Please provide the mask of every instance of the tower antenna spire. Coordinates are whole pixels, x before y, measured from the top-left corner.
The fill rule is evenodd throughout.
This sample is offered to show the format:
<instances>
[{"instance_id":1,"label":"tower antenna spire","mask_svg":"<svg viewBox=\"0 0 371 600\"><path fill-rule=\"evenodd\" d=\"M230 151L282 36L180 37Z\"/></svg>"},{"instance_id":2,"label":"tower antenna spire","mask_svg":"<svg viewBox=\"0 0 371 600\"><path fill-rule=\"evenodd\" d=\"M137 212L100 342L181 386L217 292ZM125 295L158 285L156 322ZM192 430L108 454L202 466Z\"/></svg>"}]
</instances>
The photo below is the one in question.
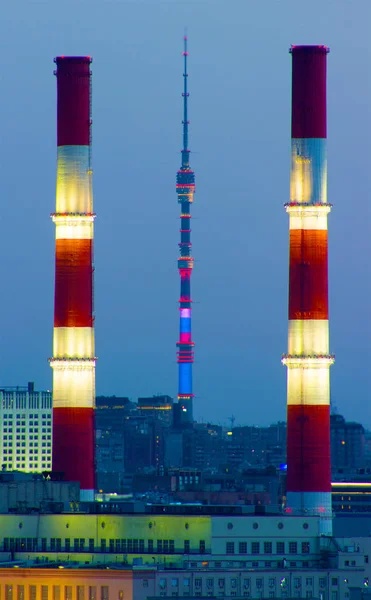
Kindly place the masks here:
<instances>
[{"instance_id":1,"label":"tower antenna spire","mask_svg":"<svg viewBox=\"0 0 371 600\"><path fill-rule=\"evenodd\" d=\"M182 166L189 166L189 162L188 135L188 127L189 123L188 118L188 99L189 95L188 91L187 82L188 75L187 68L188 46L187 44L188 40L187 35L184 35L184 48L183 52L184 62L184 71L183 76L184 80L183 99L183 138L182 161Z\"/></svg>"}]
</instances>

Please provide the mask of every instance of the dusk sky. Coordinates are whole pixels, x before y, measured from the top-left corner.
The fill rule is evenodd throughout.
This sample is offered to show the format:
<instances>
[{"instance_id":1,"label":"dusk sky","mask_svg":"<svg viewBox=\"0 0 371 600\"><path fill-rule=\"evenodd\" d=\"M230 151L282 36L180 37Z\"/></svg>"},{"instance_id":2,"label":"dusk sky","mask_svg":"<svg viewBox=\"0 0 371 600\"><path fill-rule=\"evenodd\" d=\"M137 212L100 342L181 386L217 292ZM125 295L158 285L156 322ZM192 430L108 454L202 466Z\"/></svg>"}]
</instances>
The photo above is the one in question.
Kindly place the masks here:
<instances>
[{"instance_id":1,"label":"dusk sky","mask_svg":"<svg viewBox=\"0 0 371 600\"><path fill-rule=\"evenodd\" d=\"M182 40L186 28L189 40L190 142L191 164L196 174L196 192L192 209L192 238L195 266L192 274L195 418L225 423L233 413L237 424L266 424L286 418L286 370L279 361L287 350L288 220L283 204L289 200L291 69L290 44L325 44L331 47L328 62L328 199L334 206L329 218L330 348L337 360L331 371L331 399L338 412L371 428L371 197L371 91L370 79L371 0L64 0L16 0L2 3L0 14L1 81L0 110L1 217L0 221L1 313L0 385L25 385L33 379L37 389L50 389L53 374L46 359L52 354L55 227L48 214L55 211L56 142L56 83L53 60L56 55L91 55L93 59L93 179L95 220L95 289L97 394L136 397L161 393L177 396L176 344L179 326L178 302L180 285L177 267L180 211L175 190L175 176L180 164L183 71Z\"/></svg>"}]
</instances>

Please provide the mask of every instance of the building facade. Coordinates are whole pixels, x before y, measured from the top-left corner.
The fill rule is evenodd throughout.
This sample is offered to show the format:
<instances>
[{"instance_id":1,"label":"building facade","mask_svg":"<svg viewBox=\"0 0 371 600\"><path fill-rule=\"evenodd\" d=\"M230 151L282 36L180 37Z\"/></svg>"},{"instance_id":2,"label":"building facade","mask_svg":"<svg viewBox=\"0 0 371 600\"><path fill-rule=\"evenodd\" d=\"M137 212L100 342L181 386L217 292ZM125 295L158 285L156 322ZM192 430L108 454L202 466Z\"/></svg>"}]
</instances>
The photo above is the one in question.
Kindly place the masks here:
<instances>
[{"instance_id":1,"label":"building facade","mask_svg":"<svg viewBox=\"0 0 371 600\"><path fill-rule=\"evenodd\" d=\"M33 382L29 382L27 387L5 387L0 389L0 453L1 467L3 471L19 470L26 472L38 472L51 469L52 462L52 393L48 391L35 391Z\"/></svg>"},{"instance_id":2,"label":"building facade","mask_svg":"<svg viewBox=\"0 0 371 600\"><path fill-rule=\"evenodd\" d=\"M7 600L122 600L178 597L247 598L315 598L319 600L347 600L352 588L360 590L367 588L371 572L369 558L371 551L371 538L331 538L319 535L319 517L300 517L280 515L232 514L211 514L199 508L201 514L178 514L161 514L159 506L152 514L112 514L4 515L1 521L0 542L0 582L1 598ZM162 506L163 513L173 510L168 506Z\"/></svg>"}]
</instances>

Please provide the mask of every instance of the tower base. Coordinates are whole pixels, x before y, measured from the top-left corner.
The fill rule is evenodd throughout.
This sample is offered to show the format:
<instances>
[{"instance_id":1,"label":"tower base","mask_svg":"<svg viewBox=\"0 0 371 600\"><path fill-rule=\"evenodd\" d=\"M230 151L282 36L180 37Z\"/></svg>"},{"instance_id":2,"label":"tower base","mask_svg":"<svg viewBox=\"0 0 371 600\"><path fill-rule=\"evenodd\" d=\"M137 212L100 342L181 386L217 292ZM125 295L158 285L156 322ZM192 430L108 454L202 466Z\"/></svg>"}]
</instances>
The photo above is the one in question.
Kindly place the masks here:
<instances>
[{"instance_id":1,"label":"tower base","mask_svg":"<svg viewBox=\"0 0 371 600\"><path fill-rule=\"evenodd\" d=\"M319 521L319 535L332 536L332 499L331 492L293 492L287 491L286 510L287 513L295 515L305 515L312 516L317 515L321 517Z\"/></svg>"}]
</instances>

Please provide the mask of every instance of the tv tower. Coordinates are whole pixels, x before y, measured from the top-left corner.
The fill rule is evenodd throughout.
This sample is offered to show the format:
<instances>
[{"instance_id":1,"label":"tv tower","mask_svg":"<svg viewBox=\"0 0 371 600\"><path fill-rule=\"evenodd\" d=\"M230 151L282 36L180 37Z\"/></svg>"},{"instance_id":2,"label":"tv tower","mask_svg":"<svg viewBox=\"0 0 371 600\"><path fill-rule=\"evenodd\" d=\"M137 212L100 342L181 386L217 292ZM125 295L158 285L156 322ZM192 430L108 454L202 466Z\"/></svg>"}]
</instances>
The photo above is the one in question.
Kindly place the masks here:
<instances>
[{"instance_id":1,"label":"tv tower","mask_svg":"<svg viewBox=\"0 0 371 600\"><path fill-rule=\"evenodd\" d=\"M326 63L329 50L325 45L315 46L292 46L290 51L292 55L292 142L290 190L290 202L285 206L289 216L290 238L288 332L288 354L283 357L283 362L287 367L287 495L286 510L294 514L312 514L321 516L320 533L331 536L332 529L330 442L330 367L335 359L329 352L328 287L328 216L331 206L327 201L326 102Z\"/></svg>"},{"instance_id":2,"label":"tv tower","mask_svg":"<svg viewBox=\"0 0 371 600\"><path fill-rule=\"evenodd\" d=\"M180 409L180 422L185 425L193 422L192 366L194 359L194 346L191 333L191 318L192 310L191 289L190 285L194 259L191 255L191 217L190 210L195 190L195 178L194 171L190 168L189 159L190 151L188 147L188 100L189 94L187 90L187 59L188 55L187 46L187 39L185 35L183 52L184 62L184 78L183 105L184 112L183 119L183 147L181 151L181 167L177 173L176 189L181 209L180 219L181 227L180 231L181 237L179 245L180 255L178 259L178 268L181 280L181 287L179 304L180 316L180 335L177 344L177 361L179 366L178 383L178 401Z\"/></svg>"},{"instance_id":3,"label":"tv tower","mask_svg":"<svg viewBox=\"0 0 371 600\"><path fill-rule=\"evenodd\" d=\"M64 480L80 482L81 500L93 500L95 487L94 444L95 368L93 300L93 222L95 216L93 210L91 156L91 57L60 57L55 58L57 83L57 166L56 211L52 216L56 229L55 304L54 319L53 358L49 360L53 371L53 471L64 472Z\"/></svg>"}]
</instances>

